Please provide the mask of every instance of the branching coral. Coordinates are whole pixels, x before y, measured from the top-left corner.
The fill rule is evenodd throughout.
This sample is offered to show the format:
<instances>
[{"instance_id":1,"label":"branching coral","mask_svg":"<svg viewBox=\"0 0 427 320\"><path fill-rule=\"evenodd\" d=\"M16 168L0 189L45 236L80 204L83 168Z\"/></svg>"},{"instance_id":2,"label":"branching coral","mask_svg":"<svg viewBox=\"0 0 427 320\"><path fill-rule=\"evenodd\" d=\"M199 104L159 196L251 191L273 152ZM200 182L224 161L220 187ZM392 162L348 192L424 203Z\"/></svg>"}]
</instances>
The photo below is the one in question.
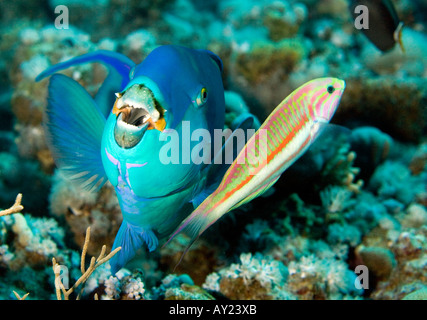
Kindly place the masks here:
<instances>
[{"instance_id":1,"label":"branching coral","mask_svg":"<svg viewBox=\"0 0 427 320\"><path fill-rule=\"evenodd\" d=\"M24 208L21 204L22 198L22 194L18 194L16 198L15 203L8 209L7 209L0 211L0 217L12 214L21 212Z\"/></svg>"},{"instance_id":2,"label":"branching coral","mask_svg":"<svg viewBox=\"0 0 427 320\"><path fill-rule=\"evenodd\" d=\"M24 300L28 297L29 293L27 293L21 297L16 291L13 291L13 292L15 296L18 300Z\"/></svg>"},{"instance_id":3,"label":"branching coral","mask_svg":"<svg viewBox=\"0 0 427 320\"><path fill-rule=\"evenodd\" d=\"M69 296L81 285L85 283L93 272L100 266L112 258L122 247L118 247L107 255L105 255L106 248L105 244L102 248L98 258L92 257L89 266L86 270L85 264L86 254L90 239L90 227L88 227L86 232L86 236L81 256L81 276L70 289L67 290L61 280L60 275L60 266L57 262L55 258L52 259L52 265L53 271L55 275L55 281L56 295L58 300L62 300L62 294L64 299L65 300L69 300ZM83 288L77 296L77 299L81 299L80 298Z\"/></svg>"},{"instance_id":4,"label":"branching coral","mask_svg":"<svg viewBox=\"0 0 427 320\"><path fill-rule=\"evenodd\" d=\"M347 187L351 191L357 193L363 185L363 181L359 180L355 181L355 178L359 172L359 168L354 167L353 164L356 157L356 153L350 150L350 143L343 143L340 148L337 148L335 153L325 164L322 170L322 181L327 184L339 185Z\"/></svg>"},{"instance_id":5,"label":"branching coral","mask_svg":"<svg viewBox=\"0 0 427 320\"><path fill-rule=\"evenodd\" d=\"M351 199L353 193L349 190L343 187L331 185L326 188L320 192L320 196L322 205L326 211L326 220L339 220L342 218L342 214L345 209L354 204L354 200Z\"/></svg>"}]
</instances>

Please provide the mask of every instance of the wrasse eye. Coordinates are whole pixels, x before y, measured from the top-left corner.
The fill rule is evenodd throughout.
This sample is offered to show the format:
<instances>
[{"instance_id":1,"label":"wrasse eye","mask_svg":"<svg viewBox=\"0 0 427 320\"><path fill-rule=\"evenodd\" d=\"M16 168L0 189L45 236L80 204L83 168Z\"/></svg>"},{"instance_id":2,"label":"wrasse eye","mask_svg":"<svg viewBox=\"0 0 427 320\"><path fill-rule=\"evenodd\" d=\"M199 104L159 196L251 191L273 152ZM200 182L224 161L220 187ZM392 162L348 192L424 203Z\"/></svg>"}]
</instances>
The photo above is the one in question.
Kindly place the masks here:
<instances>
[{"instance_id":1,"label":"wrasse eye","mask_svg":"<svg viewBox=\"0 0 427 320\"><path fill-rule=\"evenodd\" d=\"M329 85L327 88L327 92L331 94L335 91L335 88L333 86Z\"/></svg>"},{"instance_id":2,"label":"wrasse eye","mask_svg":"<svg viewBox=\"0 0 427 320\"><path fill-rule=\"evenodd\" d=\"M196 99L196 103L198 107L199 107L206 103L206 102L208 98L208 92L206 88L204 87L203 87L200 92Z\"/></svg>"}]
</instances>

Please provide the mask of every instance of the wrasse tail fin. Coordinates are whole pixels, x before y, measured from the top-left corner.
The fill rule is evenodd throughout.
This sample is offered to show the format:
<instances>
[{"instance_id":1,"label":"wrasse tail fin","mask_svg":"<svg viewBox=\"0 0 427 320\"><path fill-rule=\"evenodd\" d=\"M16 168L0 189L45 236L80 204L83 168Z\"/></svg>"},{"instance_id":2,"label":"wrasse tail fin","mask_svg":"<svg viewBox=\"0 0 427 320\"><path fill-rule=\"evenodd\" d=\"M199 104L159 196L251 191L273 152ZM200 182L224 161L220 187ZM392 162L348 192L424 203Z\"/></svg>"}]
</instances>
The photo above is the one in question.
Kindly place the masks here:
<instances>
[{"instance_id":1,"label":"wrasse tail fin","mask_svg":"<svg viewBox=\"0 0 427 320\"><path fill-rule=\"evenodd\" d=\"M187 217L178 227L163 246L164 247L176 237L179 233L183 232L188 235L191 239L189 244L185 250L180 260L181 261L183 257L188 250L195 241L201 234L221 217L225 214L217 210L211 210L211 207L209 205L211 198L214 194L212 194Z\"/></svg>"},{"instance_id":2,"label":"wrasse tail fin","mask_svg":"<svg viewBox=\"0 0 427 320\"><path fill-rule=\"evenodd\" d=\"M102 164L101 153L100 154L102 136L106 120L97 107L92 98L81 85L69 77L60 74L56 74L51 77L48 90L48 103L44 117L44 122L46 137L56 163L69 177L78 182L86 189L98 189L106 182L107 178Z\"/></svg>"},{"instance_id":3,"label":"wrasse tail fin","mask_svg":"<svg viewBox=\"0 0 427 320\"><path fill-rule=\"evenodd\" d=\"M219 219L225 213L218 215L213 214L207 210L205 208L205 203L203 203L186 218L174 232L163 246L163 247L167 245L174 238L180 233L183 232L190 237L190 241L184 250L178 262L174 268L174 272L176 268L180 263L193 244L200 236L203 232Z\"/></svg>"}]
</instances>

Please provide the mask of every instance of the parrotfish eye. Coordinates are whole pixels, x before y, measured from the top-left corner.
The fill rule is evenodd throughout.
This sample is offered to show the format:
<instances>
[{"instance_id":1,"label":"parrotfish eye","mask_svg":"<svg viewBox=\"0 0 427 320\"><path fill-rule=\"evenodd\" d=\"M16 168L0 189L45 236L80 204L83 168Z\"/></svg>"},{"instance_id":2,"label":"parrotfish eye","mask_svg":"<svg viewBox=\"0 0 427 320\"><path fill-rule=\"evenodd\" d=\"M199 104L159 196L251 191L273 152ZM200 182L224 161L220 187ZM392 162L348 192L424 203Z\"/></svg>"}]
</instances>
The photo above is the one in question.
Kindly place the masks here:
<instances>
[{"instance_id":1,"label":"parrotfish eye","mask_svg":"<svg viewBox=\"0 0 427 320\"><path fill-rule=\"evenodd\" d=\"M327 88L327 92L331 94L335 91L335 88L331 85L330 84Z\"/></svg>"},{"instance_id":2,"label":"parrotfish eye","mask_svg":"<svg viewBox=\"0 0 427 320\"><path fill-rule=\"evenodd\" d=\"M198 107L199 107L206 103L206 102L208 98L208 92L206 88L204 87L203 87L200 92L196 100L196 103Z\"/></svg>"}]
</instances>

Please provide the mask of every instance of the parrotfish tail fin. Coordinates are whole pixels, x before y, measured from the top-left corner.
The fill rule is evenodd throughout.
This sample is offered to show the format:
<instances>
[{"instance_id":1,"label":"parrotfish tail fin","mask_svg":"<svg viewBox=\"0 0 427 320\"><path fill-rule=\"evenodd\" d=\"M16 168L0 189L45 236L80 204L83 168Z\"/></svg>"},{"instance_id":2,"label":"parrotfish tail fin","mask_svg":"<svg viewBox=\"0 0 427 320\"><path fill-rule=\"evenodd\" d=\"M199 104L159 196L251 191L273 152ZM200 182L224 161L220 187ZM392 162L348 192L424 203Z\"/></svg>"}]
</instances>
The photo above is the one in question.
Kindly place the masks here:
<instances>
[{"instance_id":1,"label":"parrotfish tail fin","mask_svg":"<svg viewBox=\"0 0 427 320\"><path fill-rule=\"evenodd\" d=\"M113 246L113 250L118 247L122 248L110 261L111 270L112 274L114 274L127 264L126 263L132 259L135 255L138 249L140 249L145 244L146 244L150 252L155 250L158 245L158 238L151 229L144 229L140 227L130 224L125 221L123 221L119 230L116 236Z\"/></svg>"},{"instance_id":2,"label":"parrotfish tail fin","mask_svg":"<svg viewBox=\"0 0 427 320\"><path fill-rule=\"evenodd\" d=\"M107 180L105 172L103 168L101 156L101 140L106 120L97 107L92 98L80 84L65 75L56 74L51 77L48 89L48 103L45 114L44 123L47 141L50 147L57 165L61 168L73 179L78 181L84 187L91 190L100 188Z\"/></svg>"},{"instance_id":3,"label":"parrotfish tail fin","mask_svg":"<svg viewBox=\"0 0 427 320\"><path fill-rule=\"evenodd\" d=\"M130 72L135 65L135 63L124 55L115 52L104 50L101 50L82 55L61 63L55 65L47 69L37 76L36 81L38 81L59 71L80 64L97 62L101 63L107 67L109 72L107 77L98 91L95 99L99 108L104 115L107 115L114 103L115 99L114 93L122 91L124 89L130 78Z\"/></svg>"},{"instance_id":4,"label":"parrotfish tail fin","mask_svg":"<svg viewBox=\"0 0 427 320\"><path fill-rule=\"evenodd\" d=\"M214 156L211 164L206 168L207 172L207 180L205 189L192 200L195 209L211 194L217 189L224 175L241 150L249 139L248 133L249 133L248 129L253 129L254 133L259 127L259 121L253 114L242 114L233 121L232 128L233 132L227 139L221 149ZM230 160L226 154L232 152L232 157Z\"/></svg>"}]
</instances>

